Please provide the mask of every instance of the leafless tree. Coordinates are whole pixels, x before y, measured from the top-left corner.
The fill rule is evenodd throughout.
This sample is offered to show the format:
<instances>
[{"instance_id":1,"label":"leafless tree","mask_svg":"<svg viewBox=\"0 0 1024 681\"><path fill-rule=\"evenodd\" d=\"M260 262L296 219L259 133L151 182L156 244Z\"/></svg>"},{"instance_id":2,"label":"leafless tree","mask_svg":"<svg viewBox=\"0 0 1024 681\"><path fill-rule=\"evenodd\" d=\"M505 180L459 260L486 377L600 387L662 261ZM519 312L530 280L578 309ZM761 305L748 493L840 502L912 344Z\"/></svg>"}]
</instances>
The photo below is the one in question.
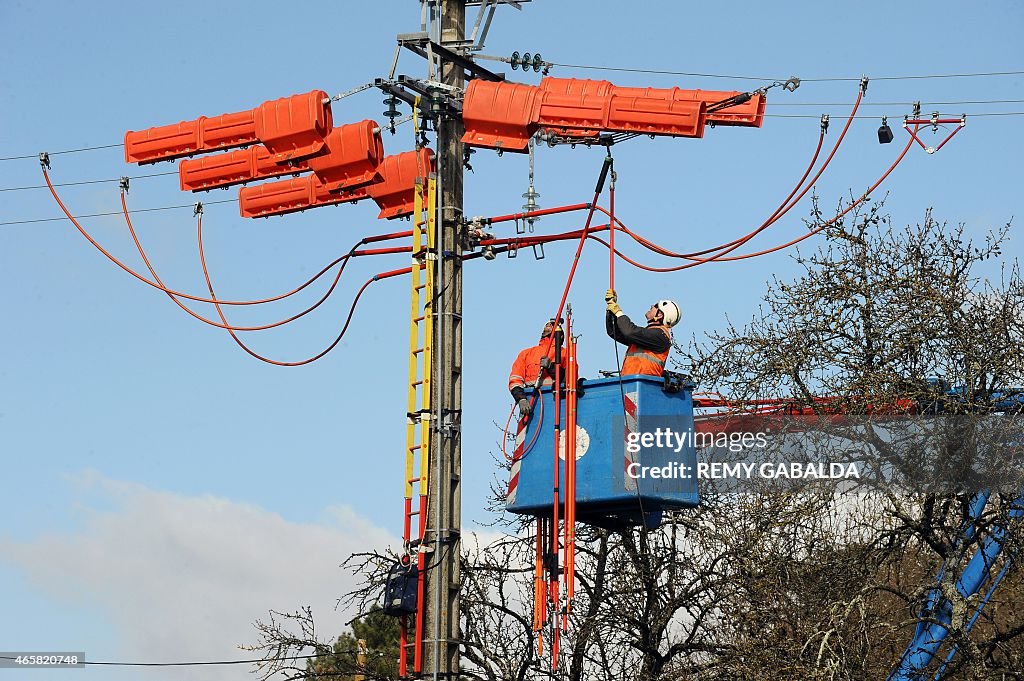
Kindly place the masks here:
<instances>
[{"instance_id":1,"label":"leafless tree","mask_svg":"<svg viewBox=\"0 0 1024 681\"><path fill-rule=\"evenodd\" d=\"M845 486L837 481L799 486L768 480L741 489L710 483L702 487L700 508L669 513L658 529L579 527L577 538L577 595L572 604L557 675L575 681L737 681L750 679L875 680L889 675L919 623L936 619L924 606L938 591L953 604L948 639L959 651L939 678L1024 679L1024 577L1012 567L972 628L978 597L967 601L954 588L964 561L986 539L999 536L1004 550L993 570L1000 570L1024 549L1012 517L1021 487L1007 469L1008 489L995 491L982 514L971 513L972 490L932 490L905 485ZM877 203L851 213L824 231L824 245L812 255L795 255L804 271L792 281L772 280L757 312L746 325L729 324L682 349L682 370L693 375L701 389L729 395L739 412L755 400L778 399L816 414L882 415L938 408L957 416L989 415L1002 389L1024 383L1024 286L1016 266L999 264L1009 225L972 242L965 227L942 224L927 213L920 224L896 229ZM483 544L463 539L462 644L464 678L497 681L551 678L549 642L533 630L534 539L531 525L498 512L495 528L504 534ZM304 649L319 650L307 612L289 627L258 625L270 672L295 672L272 661ZM345 564L365 579L348 600L362 614L379 598L392 557L362 553ZM915 470L901 444L869 428L860 430L861 449L909 478ZM982 445L952 439L937 463L980 454ZM932 376L962 388L961 399L944 398L945 389ZM825 222L816 204L807 226ZM496 500L505 496L502 480L494 486Z\"/></svg>"}]
</instances>

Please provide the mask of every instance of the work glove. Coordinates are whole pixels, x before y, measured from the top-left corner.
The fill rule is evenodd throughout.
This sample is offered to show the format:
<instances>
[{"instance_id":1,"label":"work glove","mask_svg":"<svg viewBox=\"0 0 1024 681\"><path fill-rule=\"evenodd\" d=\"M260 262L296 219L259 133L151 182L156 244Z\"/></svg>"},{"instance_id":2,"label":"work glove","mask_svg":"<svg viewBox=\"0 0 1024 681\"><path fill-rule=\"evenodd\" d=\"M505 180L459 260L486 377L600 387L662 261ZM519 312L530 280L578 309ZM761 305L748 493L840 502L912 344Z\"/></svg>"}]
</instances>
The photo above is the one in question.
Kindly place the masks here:
<instances>
[{"instance_id":1,"label":"work glove","mask_svg":"<svg viewBox=\"0 0 1024 681\"><path fill-rule=\"evenodd\" d=\"M615 315L616 317L621 315L622 313L621 307L617 304L617 294L614 289L610 288L606 290L605 299L608 311Z\"/></svg>"},{"instance_id":2,"label":"work glove","mask_svg":"<svg viewBox=\"0 0 1024 681\"><path fill-rule=\"evenodd\" d=\"M539 361L539 364L542 370L550 371L553 367L553 363L551 359L547 356L542 356Z\"/></svg>"},{"instance_id":3,"label":"work glove","mask_svg":"<svg viewBox=\"0 0 1024 681\"><path fill-rule=\"evenodd\" d=\"M523 398L518 401L518 405L520 412L520 419L524 419L528 417L531 412L531 408L529 400L525 398Z\"/></svg>"}]
</instances>

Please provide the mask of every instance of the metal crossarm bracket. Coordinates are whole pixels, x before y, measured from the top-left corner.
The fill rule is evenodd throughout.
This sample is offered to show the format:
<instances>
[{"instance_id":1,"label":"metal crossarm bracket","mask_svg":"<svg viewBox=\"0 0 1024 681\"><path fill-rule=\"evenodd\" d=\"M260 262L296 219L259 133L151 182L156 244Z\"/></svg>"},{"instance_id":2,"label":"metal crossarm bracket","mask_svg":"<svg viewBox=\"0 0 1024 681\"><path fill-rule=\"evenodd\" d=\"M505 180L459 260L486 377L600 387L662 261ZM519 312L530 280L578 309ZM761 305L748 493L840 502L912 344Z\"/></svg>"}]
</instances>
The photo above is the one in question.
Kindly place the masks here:
<instances>
[{"instance_id":1,"label":"metal crossarm bracket","mask_svg":"<svg viewBox=\"0 0 1024 681\"><path fill-rule=\"evenodd\" d=\"M495 73L479 65L471 59L435 42L431 41L426 33L420 32L407 34L400 34L396 37L400 45L424 58L428 58L428 49L443 60L456 64L469 73L471 77L492 81L505 81L504 74Z\"/></svg>"}]
</instances>

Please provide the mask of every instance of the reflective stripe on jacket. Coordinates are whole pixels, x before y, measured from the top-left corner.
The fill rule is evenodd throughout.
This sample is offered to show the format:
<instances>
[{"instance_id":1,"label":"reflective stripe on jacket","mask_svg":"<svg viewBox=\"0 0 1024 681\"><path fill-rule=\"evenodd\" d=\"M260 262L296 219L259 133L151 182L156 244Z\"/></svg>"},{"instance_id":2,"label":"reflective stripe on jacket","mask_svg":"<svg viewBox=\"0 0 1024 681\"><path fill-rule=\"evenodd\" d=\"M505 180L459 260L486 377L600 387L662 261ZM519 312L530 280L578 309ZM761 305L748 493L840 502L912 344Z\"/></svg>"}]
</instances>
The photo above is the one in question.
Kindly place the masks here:
<instances>
[{"instance_id":1,"label":"reflective stripe on jacket","mask_svg":"<svg viewBox=\"0 0 1024 681\"><path fill-rule=\"evenodd\" d=\"M644 375L663 376L667 358L671 350L671 346L662 352L657 352L631 343L628 347L621 371L622 376L639 374ZM656 328L662 331L671 342L671 334L667 326L657 325L646 328Z\"/></svg>"},{"instance_id":2,"label":"reflective stripe on jacket","mask_svg":"<svg viewBox=\"0 0 1024 681\"><path fill-rule=\"evenodd\" d=\"M540 341L537 346L532 346L521 351L514 362L509 376L508 387L510 391L516 387L523 388L534 386L540 372L540 359L544 354L544 346L549 346L547 355L553 362L554 358L554 343L545 338ZM554 379L545 371L541 384L543 386L551 385Z\"/></svg>"}]
</instances>

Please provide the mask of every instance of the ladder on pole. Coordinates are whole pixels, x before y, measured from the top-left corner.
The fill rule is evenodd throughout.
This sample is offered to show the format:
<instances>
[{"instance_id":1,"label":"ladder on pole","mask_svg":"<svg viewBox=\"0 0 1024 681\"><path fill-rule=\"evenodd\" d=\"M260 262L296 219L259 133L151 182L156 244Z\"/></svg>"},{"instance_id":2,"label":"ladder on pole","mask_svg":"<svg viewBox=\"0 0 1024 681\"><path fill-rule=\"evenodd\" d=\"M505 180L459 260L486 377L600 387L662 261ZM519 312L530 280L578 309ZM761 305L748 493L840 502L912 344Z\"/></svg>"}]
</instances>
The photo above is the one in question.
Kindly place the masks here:
<instances>
[{"instance_id":1,"label":"ladder on pole","mask_svg":"<svg viewBox=\"0 0 1024 681\"><path fill-rule=\"evenodd\" d=\"M410 676L409 650L412 649L412 674L422 672L424 620L424 577L426 561L424 538L426 525L428 478L432 423L431 382L434 323L433 303L435 299L434 265L436 242L436 181L424 168L417 179L414 204L411 280L411 305L405 465L403 542L410 567L415 559L417 591L417 608L415 613L401 618L399 672L402 678ZM417 495L419 503L414 507L414 499Z\"/></svg>"}]
</instances>

